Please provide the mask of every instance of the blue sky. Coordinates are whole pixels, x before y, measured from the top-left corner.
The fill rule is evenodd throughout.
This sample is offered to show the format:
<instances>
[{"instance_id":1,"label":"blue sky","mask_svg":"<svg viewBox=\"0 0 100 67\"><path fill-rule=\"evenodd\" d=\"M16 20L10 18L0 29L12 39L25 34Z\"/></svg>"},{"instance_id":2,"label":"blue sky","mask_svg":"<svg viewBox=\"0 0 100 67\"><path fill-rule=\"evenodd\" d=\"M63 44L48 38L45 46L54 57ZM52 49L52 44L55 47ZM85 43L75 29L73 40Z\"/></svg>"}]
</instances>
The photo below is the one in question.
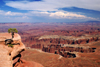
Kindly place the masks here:
<instances>
[{"instance_id":1,"label":"blue sky","mask_svg":"<svg viewBox=\"0 0 100 67\"><path fill-rule=\"evenodd\" d=\"M100 21L100 0L0 0L0 22L76 22L91 21L91 20L94 21Z\"/></svg>"}]
</instances>

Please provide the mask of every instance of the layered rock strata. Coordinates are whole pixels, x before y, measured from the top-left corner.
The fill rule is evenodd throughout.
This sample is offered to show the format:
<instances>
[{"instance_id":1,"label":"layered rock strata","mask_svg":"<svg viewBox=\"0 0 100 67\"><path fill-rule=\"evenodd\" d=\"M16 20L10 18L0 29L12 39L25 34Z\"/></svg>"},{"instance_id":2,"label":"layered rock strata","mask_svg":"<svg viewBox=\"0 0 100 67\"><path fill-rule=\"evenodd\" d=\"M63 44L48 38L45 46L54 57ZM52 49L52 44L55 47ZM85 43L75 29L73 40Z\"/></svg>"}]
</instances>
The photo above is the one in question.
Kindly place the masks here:
<instances>
[{"instance_id":1,"label":"layered rock strata","mask_svg":"<svg viewBox=\"0 0 100 67\"><path fill-rule=\"evenodd\" d=\"M50 35L50 36L49 35L41 36L40 38L36 38L36 37L31 37L25 40L23 42L26 42L29 41L28 43L26 43L26 45L27 47L31 47L31 48L38 48L38 49L41 49L43 47L43 45L48 45L48 44L86 44L86 43L90 43L94 41L99 41L100 40L100 35L85 35L85 36L81 36L81 37L73 37L73 36L58 36L58 35ZM30 41L29 41L30 40Z\"/></svg>"},{"instance_id":2,"label":"layered rock strata","mask_svg":"<svg viewBox=\"0 0 100 67\"><path fill-rule=\"evenodd\" d=\"M42 51L56 54L63 55L61 56L68 58L73 57L73 58L77 56L74 54L75 52L88 53L95 52L95 50L96 48L85 47L83 46L71 45L73 46L69 45L65 45L61 46L60 44L58 45L48 45L47 47L43 47L42 50Z\"/></svg>"}]
</instances>

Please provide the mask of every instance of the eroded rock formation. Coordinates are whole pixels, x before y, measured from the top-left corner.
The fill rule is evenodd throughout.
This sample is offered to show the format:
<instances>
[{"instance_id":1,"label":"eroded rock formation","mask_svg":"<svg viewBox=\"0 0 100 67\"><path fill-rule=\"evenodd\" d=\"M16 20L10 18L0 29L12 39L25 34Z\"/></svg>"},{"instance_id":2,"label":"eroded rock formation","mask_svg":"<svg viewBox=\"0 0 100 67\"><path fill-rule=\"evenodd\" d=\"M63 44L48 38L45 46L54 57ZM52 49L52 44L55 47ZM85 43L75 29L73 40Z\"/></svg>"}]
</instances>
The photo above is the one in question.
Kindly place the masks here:
<instances>
[{"instance_id":1,"label":"eroded rock formation","mask_svg":"<svg viewBox=\"0 0 100 67\"><path fill-rule=\"evenodd\" d=\"M33 62L29 61L23 61L23 59L21 59L21 54L20 53L25 50L25 46L24 45L21 41L21 37L17 34L15 34L13 39L10 38L12 38L10 33L0 33L0 67L27 67L25 66L32 67L43 67L41 64L34 62L34 65ZM12 44L14 46L12 47L8 47L9 44Z\"/></svg>"},{"instance_id":2,"label":"eroded rock formation","mask_svg":"<svg viewBox=\"0 0 100 67\"><path fill-rule=\"evenodd\" d=\"M64 45L63 46L59 44L60 45L48 45L47 47L43 47L42 50L42 51L51 53L63 55L61 56L68 58L72 57L76 57L76 55L72 52L77 52L86 53L95 52L95 50L96 48L83 47L81 46L82 47L76 46L72 45L74 46Z\"/></svg>"},{"instance_id":3,"label":"eroded rock formation","mask_svg":"<svg viewBox=\"0 0 100 67\"><path fill-rule=\"evenodd\" d=\"M47 45L47 44L87 44L87 43L90 43L94 41L99 41L100 40L100 36L99 35L94 36L94 35L88 35L88 36L80 36L80 37L74 37L74 36L58 36L58 35L45 35L45 36L42 36L39 38L38 37L30 37L28 39L24 40L25 43L26 42L29 41L28 43L26 43L26 45L27 47L38 48L38 49L41 49L43 45ZM30 41L29 41L30 40Z\"/></svg>"}]
</instances>

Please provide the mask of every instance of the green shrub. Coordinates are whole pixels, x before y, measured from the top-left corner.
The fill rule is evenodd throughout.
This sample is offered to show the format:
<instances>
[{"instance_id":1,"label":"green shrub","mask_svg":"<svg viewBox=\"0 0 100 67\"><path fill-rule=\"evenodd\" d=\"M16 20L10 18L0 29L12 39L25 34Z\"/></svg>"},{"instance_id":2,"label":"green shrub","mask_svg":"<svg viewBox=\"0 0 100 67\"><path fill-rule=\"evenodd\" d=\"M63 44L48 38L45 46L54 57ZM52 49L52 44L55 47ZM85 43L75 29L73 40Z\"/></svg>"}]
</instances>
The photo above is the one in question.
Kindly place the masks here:
<instances>
[{"instance_id":1,"label":"green shrub","mask_svg":"<svg viewBox=\"0 0 100 67\"><path fill-rule=\"evenodd\" d=\"M9 44L8 47L13 47L13 44Z\"/></svg>"},{"instance_id":2,"label":"green shrub","mask_svg":"<svg viewBox=\"0 0 100 67\"><path fill-rule=\"evenodd\" d=\"M14 38L14 33L18 33L18 30L15 28L9 28L8 31L8 33L12 33L11 36L12 34L12 38Z\"/></svg>"}]
</instances>

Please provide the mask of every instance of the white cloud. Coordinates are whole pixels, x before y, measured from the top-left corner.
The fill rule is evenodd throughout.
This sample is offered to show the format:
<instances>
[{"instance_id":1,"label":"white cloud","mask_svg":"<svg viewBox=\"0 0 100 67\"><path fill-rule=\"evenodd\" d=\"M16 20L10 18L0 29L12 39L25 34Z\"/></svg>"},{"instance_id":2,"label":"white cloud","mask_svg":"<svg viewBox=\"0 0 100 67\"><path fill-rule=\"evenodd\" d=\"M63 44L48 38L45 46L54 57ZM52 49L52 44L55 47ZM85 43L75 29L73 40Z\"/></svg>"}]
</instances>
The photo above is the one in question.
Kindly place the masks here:
<instances>
[{"instance_id":1,"label":"white cloud","mask_svg":"<svg viewBox=\"0 0 100 67\"><path fill-rule=\"evenodd\" d=\"M56 13L51 13L50 16L51 17L64 18L70 18L68 17L73 18L74 17L75 19L75 17L79 18L83 18L87 17L83 15L79 15L74 13L66 12L68 13L58 12L54 12Z\"/></svg>"},{"instance_id":2,"label":"white cloud","mask_svg":"<svg viewBox=\"0 0 100 67\"><path fill-rule=\"evenodd\" d=\"M0 15L11 16L20 16L25 15L23 13L15 12L8 11L8 12L1 10L0 11Z\"/></svg>"},{"instance_id":3,"label":"white cloud","mask_svg":"<svg viewBox=\"0 0 100 67\"><path fill-rule=\"evenodd\" d=\"M18 15L16 16L20 15L19 16L24 14L16 12L7 11L9 12L5 12L5 15L14 16Z\"/></svg>"},{"instance_id":4,"label":"white cloud","mask_svg":"<svg viewBox=\"0 0 100 67\"><path fill-rule=\"evenodd\" d=\"M58 8L69 7L74 7L72 6L76 7L88 9L96 10L100 11L100 0L44 0L42 1L37 1L33 2L25 1L12 1L6 2L6 5L11 7L23 10L33 10L46 11L58 11Z\"/></svg>"},{"instance_id":5,"label":"white cloud","mask_svg":"<svg viewBox=\"0 0 100 67\"><path fill-rule=\"evenodd\" d=\"M47 12L47 11L39 12L39 11L31 11L27 13L11 12L11 11L5 12L6 11L0 10L0 15L1 15L7 19L12 20L12 19L16 21L31 21L32 19L35 19L33 17L36 17L37 16L37 17L41 17L41 18L51 18L51 19L72 19L73 20L73 19L82 19L83 20L84 19L84 20L99 20L100 19L92 18L92 17L88 17L84 15L78 14L72 12L66 12L67 11ZM1 16L0 16L1 17ZM38 19L38 18L37 19Z\"/></svg>"},{"instance_id":6,"label":"white cloud","mask_svg":"<svg viewBox=\"0 0 100 67\"><path fill-rule=\"evenodd\" d=\"M98 19L96 18L88 17L84 15L77 14L72 12L60 11L52 13L53 12L45 12L47 11L41 12L36 11L32 11L27 14L27 15L31 16L29 15L33 16L34 14L34 16L45 17L56 19L77 19L90 20L99 20L99 17Z\"/></svg>"},{"instance_id":7,"label":"white cloud","mask_svg":"<svg viewBox=\"0 0 100 67\"><path fill-rule=\"evenodd\" d=\"M28 13L13 12L9 11L8 12L1 10L0 11L0 22L13 22L11 21L15 22L18 21L19 22L26 21L24 22L29 21L30 18L28 17ZM5 21L5 19L6 19L6 20Z\"/></svg>"}]
</instances>

